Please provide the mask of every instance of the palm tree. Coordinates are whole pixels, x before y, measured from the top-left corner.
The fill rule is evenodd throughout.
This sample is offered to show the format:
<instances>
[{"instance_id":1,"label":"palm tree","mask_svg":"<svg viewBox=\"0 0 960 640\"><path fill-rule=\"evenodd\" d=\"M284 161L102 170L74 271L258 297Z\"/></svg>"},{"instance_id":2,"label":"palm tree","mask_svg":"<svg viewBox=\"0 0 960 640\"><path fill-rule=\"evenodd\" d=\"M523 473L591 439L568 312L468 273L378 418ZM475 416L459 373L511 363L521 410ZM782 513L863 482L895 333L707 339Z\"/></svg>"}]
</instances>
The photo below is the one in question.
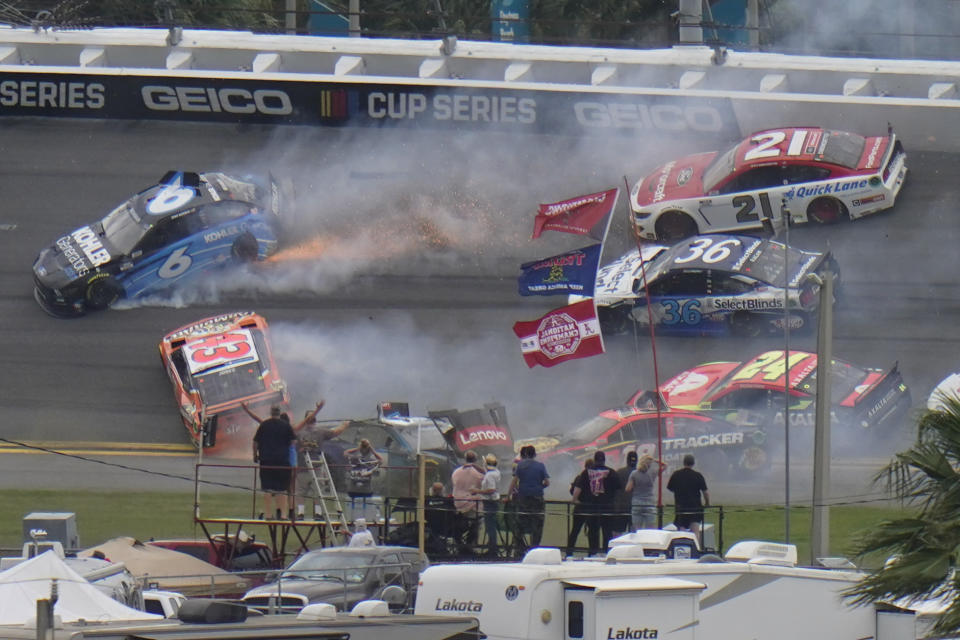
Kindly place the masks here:
<instances>
[{"instance_id":1,"label":"palm tree","mask_svg":"<svg viewBox=\"0 0 960 640\"><path fill-rule=\"evenodd\" d=\"M893 494L918 510L915 516L885 521L856 544L857 556L891 557L881 569L871 574L845 593L854 603L905 602L942 598L948 604L932 630L934 634L956 633L960 628L960 597L960 574L957 570L960 557L960 397L942 397L942 409L924 412L919 420L917 438L912 448L898 454L875 478L876 482L886 484Z\"/></svg>"}]
</instances>

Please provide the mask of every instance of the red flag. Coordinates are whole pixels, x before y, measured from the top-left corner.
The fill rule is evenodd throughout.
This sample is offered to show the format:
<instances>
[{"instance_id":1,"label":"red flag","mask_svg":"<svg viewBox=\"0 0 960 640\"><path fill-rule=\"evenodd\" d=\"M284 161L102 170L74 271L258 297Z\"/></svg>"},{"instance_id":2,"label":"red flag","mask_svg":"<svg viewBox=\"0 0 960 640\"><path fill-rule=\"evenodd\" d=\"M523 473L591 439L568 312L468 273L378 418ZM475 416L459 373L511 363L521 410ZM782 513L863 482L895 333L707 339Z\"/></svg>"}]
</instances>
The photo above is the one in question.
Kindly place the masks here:
<instances>
[{"instance_id":1,"label":"red flag","mask_svg":"<svg viewBox=\"0 0 960 640\"><path fill-rule=\"evenodd\" d=\"M568 360L587 357L604 353L604 347L594 304L592 299L588 299L551 311L537 320L516 322L513 329L521 343L521 348L525 361L531 368L539 364L545 367L550 367Z\"/></svg>"},{"instance_id":2,"label":"red flag","mask_svg":"<svg viewBox=\"0 0 960 640\"><path fill-rule=\"evenodd\" d=\"M535 221L532 239L538 238L545 229L590 236L600 240L604 234L605 226L601 224L614 209L618 188L550 204L541 204Z\"/></svg>"}]
</instances>

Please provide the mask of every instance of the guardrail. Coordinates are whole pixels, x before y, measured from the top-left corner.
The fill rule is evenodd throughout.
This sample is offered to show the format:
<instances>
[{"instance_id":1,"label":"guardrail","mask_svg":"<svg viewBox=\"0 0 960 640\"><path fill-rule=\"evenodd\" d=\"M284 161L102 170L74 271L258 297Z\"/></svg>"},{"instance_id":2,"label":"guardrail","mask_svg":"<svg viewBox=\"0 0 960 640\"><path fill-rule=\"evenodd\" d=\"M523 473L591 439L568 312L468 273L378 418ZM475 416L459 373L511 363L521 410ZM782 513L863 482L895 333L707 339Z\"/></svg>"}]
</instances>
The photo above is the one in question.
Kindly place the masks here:
<instances>
[{"instance_id":1,"label":"guardrail","mask_svg":"<svg viewBox=\"0 0 960 640\"><path fill-rule=\"evenodd\" d=\"M37 31L0 26L0 115L30 115L372 127L387 126L472 131L691 138L702 141L705 148L762 128L798 124L817 125L869 133L885 131L890 122L910 150L955 150L960 140L955 123L959 107L960 63L910 60L843 59L745 52L694 45L657 50L627 50L458 41L453 38L429 41L266 35L232 32L185 30L176 45L169 44L165 30L95 29L88 31Z\"/></svg>"}]
</instances>

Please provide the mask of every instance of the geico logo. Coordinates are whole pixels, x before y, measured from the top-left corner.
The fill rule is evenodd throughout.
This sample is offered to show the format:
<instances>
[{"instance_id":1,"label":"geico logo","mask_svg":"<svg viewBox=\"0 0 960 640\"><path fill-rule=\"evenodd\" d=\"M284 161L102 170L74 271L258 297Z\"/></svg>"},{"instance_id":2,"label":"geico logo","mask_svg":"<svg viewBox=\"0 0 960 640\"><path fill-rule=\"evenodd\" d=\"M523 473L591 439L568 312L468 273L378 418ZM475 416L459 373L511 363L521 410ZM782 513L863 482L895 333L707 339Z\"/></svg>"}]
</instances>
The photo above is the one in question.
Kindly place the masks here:
<instances>
[{"instance_id":1,"label":"geico logo","mask_svg":"<svg viewBox=\"0 0 960 640\"><path fill-rule=\"evenodd\" d=\"M442 120L484 122L499 122L529 124L536 121L536 101L531 98L519 98L512 96L498 96L438 94L431 98L421 93L371 92L367 99L367 112L370 117L378 119L386 118L395 119L415 119L421 114L427 114L435 120Z\"/></svg>"},{"instance_id":2,"label":"geico logo","mask_svg":"<svg viewBox=\"0 0 960 640\"><path fill-rule=\"evenodd\" d=\"M720 132L723 127L723 118L716 108L708 106L651 105L627 103L577 102L574 106L577 121L583 126L601 128L619 128L658 129L666 131L677 131Z\"/></svg>"},{"instance_id":3,"label":"geico logo","mask_svg":"<svg viewBox=\"0 0 960 640\"><path fill-rule=\"evenodd\" d=\"M105 101L104 95L105 87L100 83L33 81L6 80L0 83L0 106L12 107L16 106L44 108L98 109L103 108Z\"/></svg>"},{"instance_id":4,"label":"geico logo","mask_svg":"<svg viewBox=\"0 0 960 640\"><path fill-rule=\"evenodd\" d=\"M284 91L267 89L250 90L239 88L225 88L219 89L199 87L175 87L155 85L148 85L141 88L141 93L144 104L148 109L160 111L207 112L224 112L242 114L259 113L267 115L287 115L293 112L291 99Z\"/></svg>"}]
</instances>

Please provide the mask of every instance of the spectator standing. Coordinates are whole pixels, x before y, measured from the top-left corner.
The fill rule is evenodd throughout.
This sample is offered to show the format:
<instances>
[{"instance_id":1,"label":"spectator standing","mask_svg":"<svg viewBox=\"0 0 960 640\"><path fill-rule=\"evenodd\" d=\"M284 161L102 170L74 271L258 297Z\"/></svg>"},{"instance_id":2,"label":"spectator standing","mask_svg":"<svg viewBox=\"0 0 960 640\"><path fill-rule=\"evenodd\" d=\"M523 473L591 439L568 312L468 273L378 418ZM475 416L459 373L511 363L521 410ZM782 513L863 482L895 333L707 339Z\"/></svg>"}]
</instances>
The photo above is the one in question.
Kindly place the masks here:
<instances>
[{"instance_id":1,"label":"spectator standing","mask_svg":"<svg viewBox=\"0 0 960 640\"><path fill-rule=\"evenodd\" d=\"M667 488L674 494L675 508L675 518L674 523L678 529L692 531L699 540L704 514L704 506L710 506L710 499L704 476L693 469L696 460L692 454L686 454L683 459L683 467L672 474L668 482ZM701 503L701 494L703 499Z\"/></svg>"},{"instance_id":2,"label":"spectator standing","mask_svg":"<svg viewBox=\"0 0 960 640\"><path fill-rule=\"evenodd\" d=\"M298 438L298 450L297 467L298 471L295 488L295 494L297 498L297 519L304 519L304 503L307 497L313 501L313 514L315 519L322 519L323 515L318 504L322 497L318 494L316 485L313 481L313 476L306 464L305 454L309 454L312 462L317 462L323 452L324 443L341 435L350 424L350 420L344 420L334 427L324 427L317 424L316 416L325 403L321 400L314 409L306 412L303 420L293 428Z\"/></svg>"},{"instance_id":3,"label":"spectator standing","mask_svg":"<svg viewBox=\"0 0 960 640\"><path fill-rule=\"evenodd\" d=\"M291 480L291 470L289 466L289 455L290 445L297 439L290 424L280 419L281 411L279 404L270 407L270 417L260 422L253 439L253 461L260 465L259 472L261 487L264 492L264 503L265 511L260 513L261 520L268 514L275 513L276 519L280 519L290 512L287 496Z\"/></svg>"},{"instance_id":4,"label":"spectator standing","mask_svg":"<svg viewBox=\"0 0 960 640\"><path fill-rule=\"evenodd\" d=\"M605 553L612 535L613 501L616 494L622 487L616 471L605 465L605 452L597 451L594 455L594 468L585 469L585 473L580 476L574 489L574 502L581 501L584 506L587 530L589 555L595 555L600 552L599 537L602 530L603 545L602 549Z\"/></svg>"},{"instance_id":5,"label":"spectator standing","mask_svg":"<svg viewBox=\"0 0 960 640\"><path fill-rule=\"evenodd\" d=\"M545 514L544 491L550 484L549 475L544 464L536 460L536 448L532 445L525 445L520 452L521 458L516 466L509 490L510 494L516 493L518 519L521 535L529 535L528 548L538 547L541 542Z\"/></svg>"},{"instance_id":6,"label":"spectator standing","mask_svg":"<svg viewBox=\"0 0 960 640\"><path fill-rule=\"evenodd\" d=\"M478 465L477 454L471 450L466 452L464 464L454 470L451 476L451 481L453 490L454 506L456 510L456 530L461 553L472 552L472 548L477 544L479 530L478 511L478 494L485 472Z\"/></svg>"},{"instance_id":7,"label":"spectator standing","mask_svg":"<svg viewBox=\"0 0 960 640\"><path fill-rule=\"evenodd\" d=\"M367 527L366 519L361 517L354 520L354 532L351 536L348 545L350 547L369 547L376 546L376 542L372 534Z\"/></svg>"},{"instance_id":8,"label":"spectator standing","mask_svg":"<svg viewBox=\"0 0 960 640\"><path fill-rule=\"evenodd\" d=\"M568 535L566 551L565 555L569 557L573 556L579 534L586 522L586 515L583 503L573 498L573 512L571 529ZM574 478L570 485L569 492L573 496L580 477L595 465L593 458L589 458L584 461L584 470Z\"/></svg>"},{"instance_id":9,"label":"spectator standing","mask_svg":"<svg viewBox=\"0 0 960 640\"><path fill-rule=\"evenodd\" d=\"M614 510L616 514L613 521L613 536L615 537L627 532L631 529L631 490L627 489L629 476L637 468L638 460L638 454L634 449L626 453L625 466L616 470L622 489L617 492L614 499Z\"/></svg>"},{"instance_id":10,"label":"spectator standing","mask_svg":"<svg viewBox=\"0 0 960 640\"><path fill-rule=\"evenodd\" d=\"M368 439L362 438L356 447L344 451L344 455L351 465L348 480L348 495L351 499L351 519L357 519L357 505L359 502L361 517L365 518L368 500L373 494L372 481L374 476L378 473L384 459L372 446Z\"/></svg>"},{"instance_id":11,"label":"spectator standing","mask_svg":"<svg viewBox=\"0 0 960 640\"><path fill-rule=\"evenodd\" d=\"M631 495L631 506L632 526L633 530L656 528L656 505L655 486L656 480L666 467L664 463L654 459L647 454L640 457L636 470L630 474L625 490Z\"/></svg>"},{"instance_id":12,"label":"spectator standing","mask_svg":"<svg viewBox=\"0 0 960 640\"><path fill-rule=\"evenodd\" d=\"M499 462L493 453L485 455L486 470L481 482L481 487L478 493L482 496L484 526L487 539L487 556L497 556L499 552L498 541L499 528L498 521L500 499L499 486L501 479L501 473L497 467Z\"/></svg>"}]
</instances>

